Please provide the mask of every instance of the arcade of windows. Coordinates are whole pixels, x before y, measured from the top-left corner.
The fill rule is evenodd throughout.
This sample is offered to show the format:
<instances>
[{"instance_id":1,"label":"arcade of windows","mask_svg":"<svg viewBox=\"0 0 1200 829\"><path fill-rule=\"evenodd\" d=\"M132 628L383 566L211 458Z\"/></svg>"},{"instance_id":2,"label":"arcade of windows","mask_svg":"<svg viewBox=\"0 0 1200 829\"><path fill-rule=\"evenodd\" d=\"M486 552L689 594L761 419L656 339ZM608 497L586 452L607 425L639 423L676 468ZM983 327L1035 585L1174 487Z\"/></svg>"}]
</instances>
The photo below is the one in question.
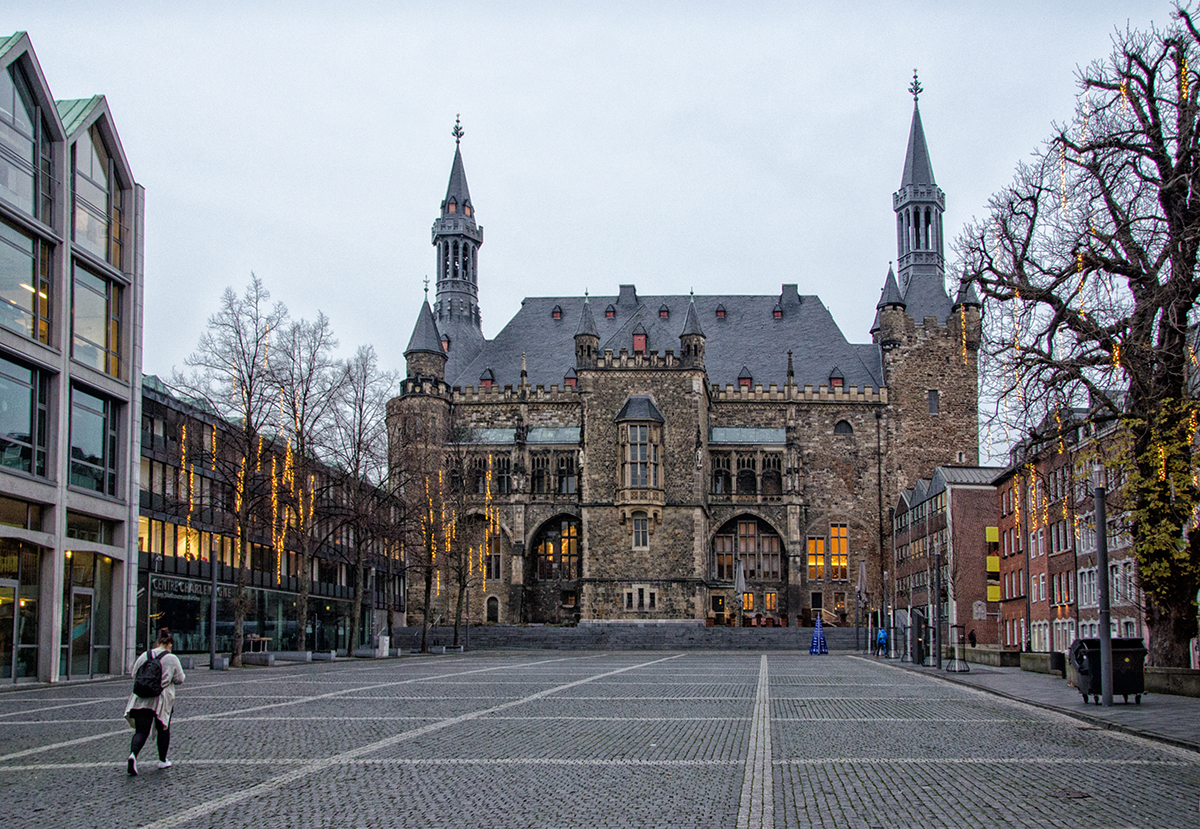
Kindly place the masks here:
<instances>
[{"instance_id":1,"label":"arcade of windows","mask_svg":"<svg viewBox=\"0 0 1200 829\"><path fill-rule=\"evenodd\" d=\"M781 500L783 492L782 470L783 466L783 454L779 452L766 452L756 451L736 452L713 452L710 495L740 500L739 496L758 501L760 494L763 500L772 501Z\"/></svg>"}]
</instances>

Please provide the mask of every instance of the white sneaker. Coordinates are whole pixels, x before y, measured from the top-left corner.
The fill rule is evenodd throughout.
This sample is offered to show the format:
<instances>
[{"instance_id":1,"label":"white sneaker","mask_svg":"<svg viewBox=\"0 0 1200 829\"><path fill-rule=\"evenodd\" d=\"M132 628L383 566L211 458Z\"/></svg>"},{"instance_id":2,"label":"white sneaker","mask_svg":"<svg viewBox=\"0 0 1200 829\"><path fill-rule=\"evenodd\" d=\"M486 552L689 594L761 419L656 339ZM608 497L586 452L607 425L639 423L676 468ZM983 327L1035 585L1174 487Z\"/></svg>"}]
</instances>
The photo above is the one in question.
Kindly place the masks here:
<instances>
[{"instance_id":1,"label":"white sneaker","mask_svg":"<svg viewBox=\"0 0 1200 829\"><path fill-rule=\"evenodd\" d=\"M127 760L127 772L129 776L137 776L138 773L135 754L130 754Z\"/></svg>"},{"instance_id":2,"label":"white sneaker","mask_svg":"<svg viewBox=\"0 0 1200 829\"><path fill-rule=\"evenodd\" d=\"M169 768L174 764L168 759L164 760L157 761L157 767L160 769L165 769Z\"/></svg>"}]
</instances>

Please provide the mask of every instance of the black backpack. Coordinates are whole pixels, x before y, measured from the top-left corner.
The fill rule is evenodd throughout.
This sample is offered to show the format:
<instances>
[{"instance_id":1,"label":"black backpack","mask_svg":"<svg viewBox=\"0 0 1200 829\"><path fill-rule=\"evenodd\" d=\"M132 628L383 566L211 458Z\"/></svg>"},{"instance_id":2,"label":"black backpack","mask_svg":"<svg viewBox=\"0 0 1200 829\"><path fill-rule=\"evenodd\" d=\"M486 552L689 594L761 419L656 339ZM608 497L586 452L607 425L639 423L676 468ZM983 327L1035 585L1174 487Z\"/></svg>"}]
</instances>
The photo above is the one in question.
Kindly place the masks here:
<instances>
[{"instance_id":1,"label":"black backpack","mask_svg":"<svg viewBox=\"0 0 1200 829\"><path fill-rule=\"evenodd\" d=\"M162 681L163 677L161 661L168 651L164 651L155 657L152 650L147 652L147 660L136 670L133 692L137 697L150 698L161 696L163 688Z\"/></svg>"}]
</instances>

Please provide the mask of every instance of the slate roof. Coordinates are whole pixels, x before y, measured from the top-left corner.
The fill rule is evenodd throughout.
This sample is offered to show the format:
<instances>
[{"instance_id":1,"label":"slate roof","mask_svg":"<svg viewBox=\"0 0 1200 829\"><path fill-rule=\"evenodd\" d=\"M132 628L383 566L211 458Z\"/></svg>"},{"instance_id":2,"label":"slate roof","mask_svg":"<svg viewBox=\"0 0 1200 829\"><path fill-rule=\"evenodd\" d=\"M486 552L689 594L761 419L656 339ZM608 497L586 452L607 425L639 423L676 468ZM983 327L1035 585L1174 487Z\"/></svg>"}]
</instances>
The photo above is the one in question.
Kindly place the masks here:
<instances>
[{"instance_id":1,"label":"slate roof","mask_svg":"<svg viewBox=\"0 0 1200 829\"><path fill-rule=\"evenodd\" d=\"M902 176L901 189L910 185L936 185L919 111L919 107L914 101L914 108L904 168Z\"/></svg>"},{"instance_id":2,"label":"slate roof","mask_svg":"<svg viewBox=\"0 0 1200 829\"><path fill-rule=\"evenodd\" d=\"M459 206L470 203L469 191L460 149L457 145L445 199L443 203L443 215L446 211L446 207L452 197Z\"/></svg>"},{"instance_id":3,"label":"slate roof","mask_svg":"<svg viewBox=\"0 0 1200 829\"><path fill-rule=\"evenodd\" d=\"M699 322L695 309L694 299L688 303L688 308L683 329L680 336L696 335L706 337Z\"/></svg>"},{"instance_id":4,"label":"slate roof","mask_svg":"<svg viewBox=\"0 0 1200 829\"><path fill-rule=\"evenodd\" d=\"M786 383L788 349L795 353L795 382L802 386L827 384L832 368L840 367L847 386L883 386L880 350L873 343L849 344L826 306L815 295L800 296L795 285L786 285L781 295L673 295L637 296L633 286L623 286L619 296L595 296L597 307L614 306L614 317L594 319L600 339L600 349L632 350L632 332L639 324L646 330L649 350L680 352L681 325L674 313L685 312L693 300L698 323L705 326L705 367L711 383L735 385L742 366L749 368L755 384ZM574 335L583 311L584 297L526 297L519 311L467 366L446 379L452 386L476 385L484 368L492 367L499 385L519 384L522 351L527 354L528 383L535 385L562 384L564 376L575 364ZM667 320L659 317L658 308L665 303L672 312ZM559 320L551 318L555 304L564 310ZM783 316L775 320L772 309L779 303ZM725 318L717 318L715 309L723 304Z\"/></svg>"},{"instance_id":5,"label":"slate roof","mask_svg":"<svg viewBox=\"0 0 1200 829\"><path fill-rule=\"evenodd\" d=\"M772 444L786 444L786 428L780 427L710 427L709 434L709 443L714 444L734 444L749 445Z\"/></svg>"},{"instance_id":6,"label":"slate roof","mask_svg":"<svg viewBox=\"0 0 1200 829\"><path fill-rule=\"evenodd\" d=\"M665 423L665 419L650 397L645 395L630 395L614 419L618 421L625 420L652 420Z\"/></svg>"},{"instance_id":7,"label":"slate roof","mask_svg":"<svg viewBox=\"0 0 1200 829\"><path fill-rule=\"evenodd\" d=\"M904 290L904 303L906 311L918 325L922 325L926 317L936 317L940 324L944 324L953 311L953 305L946 291L941 273L929 273L917 271L912 276Z\"/></svg>"},{"instance_id":8,"label":"slate roof","mask_svg":"<svg viewBox=\"0 0 1200 829\"><path fill-rule=\"evenodd\" d=\"M586 296L575 333L575 336L584 335L596 336L598 339L600 335L595 323L590 308L590 304Z\"/></svg>"},{"instance_id":9,"label":"slate roof","mask_svg":"<svg viewBox=\"0 0 1200 829\"><path fill-rule=\"evenodd\" d=\"M422 305L408 345L404 353L425 352L444 355L440 337L427 299Z\"/></svg>"},{"instance_id":10,"label":"slate roof","mask_svg":"<svg viewBox=\"0 0 1200 829\"><path fill-rule=\"evenodd\" d=\"M900 292L895 276L893 268L889 264L889 270L886 278L884 287L881 293L881 297L876 307L879 309L889 306L896 306L905 307L905 302Z\"/></svg>"},{"instance_id":11,"label":"slate roof","mask_svg":"<svg viewBox=\"0 0 1200 829\"><path fill-rule=\"evenodd\" d=\"M103 100L103 96L97 95L90 98L78 99L56 100L55 105L67 136L72 135L86 119L94 109Z\"/></svg>"}]
</instances>

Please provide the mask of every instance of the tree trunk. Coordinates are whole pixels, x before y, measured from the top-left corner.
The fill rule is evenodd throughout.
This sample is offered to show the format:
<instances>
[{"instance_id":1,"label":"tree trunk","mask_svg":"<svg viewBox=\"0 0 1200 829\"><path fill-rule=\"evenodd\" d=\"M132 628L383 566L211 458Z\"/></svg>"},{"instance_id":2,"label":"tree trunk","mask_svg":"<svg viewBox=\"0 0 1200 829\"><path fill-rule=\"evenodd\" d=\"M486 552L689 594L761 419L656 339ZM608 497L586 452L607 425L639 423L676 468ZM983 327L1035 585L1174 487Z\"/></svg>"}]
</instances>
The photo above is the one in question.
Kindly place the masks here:
<instances>
[{"instance_id":1,"label":"tree trunk","mask_svg":"<svg viewBox=\"0 0 1200 829\"><path fill-rule=\"evenodd\" d=\"M307 532L301 538L301 568L300 588L297 601L297 617L298 627L297 650L302 651L308 650L307 629L307 622L309 614L309 601L311 590L311 575L312 563L311 540Z\"/></svg>"},{"instance_id":2,"label":"tree trunk","mask_svg":"<svg viewBox=\"0 0 1200 829\"><path fill-rule=\"evenodd\" d=\"M359 642L359 632L361 628L363 596L363 558L362 549L356 538L354 563L354 597L351 612L351 627L349 635L348 655L352 655Z\"/></svg>"},{"instance_id":3,"label":"tree trunk","mask_svg":"<svg viewBox=\"0 0 1200 829\"><path fill-rule=\"evenodd\" d=\"M1147 596L1146 622L1152 634L1149 638L1149 664L1158 667L1190 667L1190 640L1197 635L1197 628L1195 606L1188 607L1185 603L1162 604Z\"/></svg>"},{"instance_id":4,"label":"tree trunk","mask_svg":"<svg viewBox=\"0 0 1200 829\"><path fill-rule=\"evenodd\" d=\"M425 572L424 587L424 601L421 644L421 653L429 653L429 645L428 641L430 628L432 608L432 597L433 571L432 567L428 567Z\"/></svg>"},{"instance_id":5,"label":"tree trunk","mask_svg":"<svg viewBox=\"0 0 1200 829\"><path fill-rule=\"evenodd\" d=\"M460 629L462 621L463 608L464 604L464 597L466 586L461 580L458 586L456 608L454 627L453 646L457 647L460 643Z\"/></svg>"}]
</instances>

